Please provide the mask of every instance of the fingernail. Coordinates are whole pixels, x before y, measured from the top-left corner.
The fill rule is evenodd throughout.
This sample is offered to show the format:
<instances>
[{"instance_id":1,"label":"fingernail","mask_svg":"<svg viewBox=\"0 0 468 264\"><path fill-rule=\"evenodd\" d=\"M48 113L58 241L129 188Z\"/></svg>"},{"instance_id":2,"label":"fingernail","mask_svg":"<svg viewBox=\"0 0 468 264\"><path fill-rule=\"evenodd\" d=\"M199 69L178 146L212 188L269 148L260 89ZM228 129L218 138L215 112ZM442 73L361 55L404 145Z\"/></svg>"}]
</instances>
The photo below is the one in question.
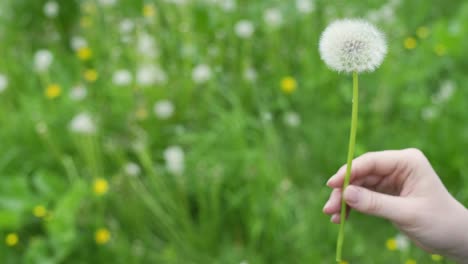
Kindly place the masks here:
<instances>
[{"instance_id":1,"label":"fingernail","mask_svg":"<svg viewBox=\"0 0 468 264\"><path fill-rule=\"evenodd\" d=\"M328 186L331 184L329 183L333 181L335 176L336 176L336 174L334 175L327 181L326 185Z\"/></svg>"},{"instance_id":2,"label":"fingernail","mask_svg":"<svg viewBox=\"0 0 468 264\"><path fill-rule=\"evenodd\" d=\"M338 214L334 214L334 216L333 214L330 220L333 224L334 223L338 220L339 215L338 217Z\"/></svg>"},{"instance_id":3,"label":"fingernail","mask_svg":"<svg viewBox=\"0 0 468 264\"><path fill-rule=\"evenodd\" d=\"M344 195L344 197L347 202L352 204L356 204L359 200L359 190L356 188L352 186L350 186L345 190Z\"/></svg>"},{"instance_id":4,"label":"fingernail","mask_svg":"<svg viewBox=\"0 0 468 264\"><path fill-rule=\"evenodd\" d=\"M324 211L330 206L330 201L327 201L323 208L323 212Z\"/></svg>"}]
</instances>

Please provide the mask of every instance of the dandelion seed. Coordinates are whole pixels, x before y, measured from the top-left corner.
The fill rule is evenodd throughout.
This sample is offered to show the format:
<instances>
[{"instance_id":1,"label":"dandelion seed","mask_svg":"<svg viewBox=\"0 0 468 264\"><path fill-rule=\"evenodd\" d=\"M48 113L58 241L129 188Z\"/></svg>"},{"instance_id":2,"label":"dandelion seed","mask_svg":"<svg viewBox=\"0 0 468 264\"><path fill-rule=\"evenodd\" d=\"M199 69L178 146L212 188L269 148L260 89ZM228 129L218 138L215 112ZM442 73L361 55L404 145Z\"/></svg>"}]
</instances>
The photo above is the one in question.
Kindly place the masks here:
<instances>
[{"instance_id":1,"label":"dandelion seed","mask_svg":"<svg viewBox=\"0 0 468 264\"><path fill-rule=\"evenodd\" d=\"M92 51L89 47L85 46L78 48L77 53L77 57L82 61L87 61L91 59L92 57Z\"/></svg>"},{"instance_id":2,"label":"dandelion seed","mask_svg":"<svg viewBox=\"0 0 468 264\"><path fill-rule=\"evenodd\" d=\"M154 85L152 84L164 85L167 83L168 79L167 75L165 71L159 67L155 65L142 65L144 66L140 66L137 70L136 76L136 80L139 85L145 86Z\"/></svg>"},{"instance_id":3,"label":"dandelion seed","mask_svg":"<svg viewBox=\"0 0 468 264\"><path fill-rule=\"evenodd\" d=\"M157 117L162 120L170 119L169 118L173 115L175 107L174 106L172 102L168 100L162 100L157 102L156 102L154 106L154 112Z\"/></svg>"},{"instance_id":4,"label":"dandelion seed","mask_svg":"<svg viewBox=\"0 0 468 264\"><path fill-rule=\"evenodd\" d=\"M106 228L99 228L95 233L95 241L98 245L102 245L106 244L110 241L111 235L110 231Z\"/></svg>"},{"instance_id":5,"label":"dandelion seed","mask_svg":"<svg viewBox=\"0 0 468 264\"><path fill-rule=\"evenodd\" d=\"M70 131L80 134L94 134L96 131L96 127L90 115L89 115L85 113L80 113L73 118L70 123L69 126Z\"/></svg>"},{"instance_id":6,"label":"dandelion seed","mask_svg":"<svg viewBox=\"0 0 468 264\"><path fill-rule=\"evenodd\" d=\"M281 26L283 23L283 16L280 10L279 10L275 8L269 8L271 9L267 9L264 14L264 21L268 26L276 28L277 27Z\"/></svg>"},{"instance_id":7,"label":"dandelion seed","mask_svg":"<svg viewBox=\"0 0 468 264\"><path fill-rule=\"evenodd\" d=\"M355 72L370 72L375 70L382 63L387 51L386 42L384 36L379 30L369 23L363 20L353 19L346 19L332 22L321 35L319 47L321 58L330 68L339 72L344 72L348 73Z\"/></svg>"},{"instance_id":8,"label":"dandelion seed","mask_svg":"<svg viewBox=\"0 0 468 264\"><path fill-rule=\"evenodd\" d=\"M311 0L296 0L296 7L299 12L304 14L308 14L314 11L315 9L315 5L313 1Z\"/></svg>"},{"instance_id":9,"label":"dandelion seed","mask_svg":"<svg viewBox=\"0 0 468 264\"><path fill-rule=\"evenodd\" d=\"M0 93L2 93L7 89L9 82L8 77L5 75L0 73Z\"/></svg>"},{"instance_id":10,"label":"dandelion seed","mask_svg":"<svg viewBox=\"0 0 468 264\"><path fill-rule=\"evenodd\" d=\"M280 86L283 93L288 94L292 94L297 88L297 81L292 77L289 76L282 79L281 82Z\"/></svg>"},{"instance_id":11,"label":"dandelion seed","mask_svg":"<svg viewBox=\"0 0 468 264\"><path fill-rule=\"evenodd\" d=\"M19 237L17 233L8 233L5 238L5 244L10 247L16 246L17 245L19 241Z\"/></svg>"},{"instance_id":12,"label":"dandelion seed","mask_svg":"<svg viewBox=\"0 0 468 264\"><path fill-rule=\"evenodd\" d=\"M38 72L42 73L47 71L52 63L54 58L52 53L48 50L40 50L36 52L34 56L34 62L35 70Z\"/></svg>"},{"instance_id":13,"label":"dandelion seed","mask_svg":"<svg viewBox=\"0 0 468 264\"><path fill-rule=\"evenodd\" d=\"M80 85L74 86L76 87L71 88L69 95L70 99L74 100L75 101L80 101L87 97L87 90L84 86Z\"/></svg>"},{"instance_id":14,"label":"dandelion seed","mask_svg":"<svg viewBox=\"0 0 468 264\"><path fill-rule=\"evenodd\" d=\"M83 76L85 80L91 83L96 82L98 78L98 74L96 70L92 69L88 69L84 71Z\"/></svg>"},{"instance_id":15,"label":"dandelion seed","mask_svg":"<svg viewBox=\"0 0 468 264\"><path fill-rule=\"evenodd\" d=\"M38 205L33 208L33 215L38 218L44 218L47 214L47 209L42 205Z\"/></svg>"},{"instance_id":16,"label":"dandelion seed","mask_svg":"<svg viewBox=\"0 0 468 264\"><path fill-rule=\"evenodd\" d=\"M417 45L417 40L413 37L409 37L404 40L404 47L409 50L415 49Z\"/></svg>"},{"instance_id":17,"label":"dandelion seed","mask_svg":"<svg viewBox=\"0 0 468 264\"><path fill-rule=\"evenodd\" d=\"M193 69L192 74L192 80L197 84L202 84L207 82L211 79L212 75L212 73L211 69L208 65L204 64L199 64Z\"/></svg>"},{"instance_id":18,"label":"dandelion seed","mask_svg":"<svg viewBox=\"0 0 468 264\"><path fill-rule=\"evenodd\" d=\"M286 125L291 127L294 128L298 127L301 123L301 119L298 113L294 112L286 112L283 119Z\"/></svg>"},{"instance_id":19,"label":"dandelion seed","mask_svg":"<svg viewBox=\"0 0 468 264\"><path fill-rule=\"evenodd\" d=\"M137 176L141 173L141 169L139 165L135 163L131 162L129 162L125 164L124 169L125 173L130 176L136 177Z\"/></svg>"},{"instance_id":20,"label":"dandelion seed","mask_svg":"<svg viewBox=\"0 0 468 264\"><path fill-rule=\"evenodd\" d=\"M94 180L93 187L93 191L96 195L101 196L107 193L109 188L107 180L102 178L98 178Z\"/></svg>"},{"instance_id":21,"label":"dandelion seed","mask_svg":"<svg viewBox=\"0 0 468 264\"><path fill-rule=\"evenodd\" d=\"M247 20L241 20L235 24L235 32L239 38L247 39L250 38L253 34L255 29L253 24L251 21Z\"/></svg>"},{"instance_id":22,"label":"dandelion seed","mask_svg":"<svg viewBox=\"0 0 468 264\"><path fill-rule=\"evenodd\" d=\"M386 248L390 251L396 251L398 248L398 243L396 239L392 238L386 241Z\"/></svg>"},{"instance_id":23,"label":"dandelion seed","mask_svg":"<svg viewBox=\"0 0 468 264\"><path fill-rule=\"evenodd\" d=\"M81 48L85 48L89 45L88 44L86 40L86 39L80 36L73 36L70 41L70 45L73 50L76 51L80 50Z\"/></svg>"},{"instance_id":24,"label":"dandelion seed","mask_svg":"<svg viewBox=\"0 0 468 264\"><path fill-rule=\"evenodd\" d=\"M166 165L166 169L171 173L175 175L179 175L183 173L185 165L184 163L185 157L183 149L179 146L171 146L166 149L163 154L164 154L165 163Z\"/></svg>"},{"instance_id":25,"label":"dandelion seed","mask_svg":"<svg viewBox=\"0 0 468 264\"><path fill-rule=\"evenodd\" d=\"M45 90L45 96L49 99L54 99L60 96L61 94L62 89L61 88L58 84L49 84Z\"/></svg>"},{"instance_id":26,"label":"dandelion seed","mask_svg":"<svg viewBox=\"0 0 468 264\"><path fill-rule=\"evenodd\" d=\"M127 86L131 84L133 80L133 78L131 72L127 70L123 69L119 70L117 70L113 75L113 83L118 86Z\"/></svg>"},{"instance_id":27,"label":"dandelion seed","mask_svg":"<svg viewBox=\"0 0 468 264\"><path fill-rule=\"evenodd\" d=\"M43 8L43 11L46 16L50 18L56 18L59 12L59 6L57 2L53 1L49 1L47 2L46 2Z\"/></svg>"}]
</instances>

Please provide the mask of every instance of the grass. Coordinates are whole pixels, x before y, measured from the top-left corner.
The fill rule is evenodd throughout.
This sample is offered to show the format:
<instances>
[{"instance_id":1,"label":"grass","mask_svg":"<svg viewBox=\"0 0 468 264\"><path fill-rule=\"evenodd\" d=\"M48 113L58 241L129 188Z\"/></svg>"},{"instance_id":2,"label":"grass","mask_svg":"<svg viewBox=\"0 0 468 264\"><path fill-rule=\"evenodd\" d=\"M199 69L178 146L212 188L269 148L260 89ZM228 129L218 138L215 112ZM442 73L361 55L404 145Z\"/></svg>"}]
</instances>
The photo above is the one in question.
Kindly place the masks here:
<instances>
[{"instance_id":1,"label":"grass","mask_svg":"<svg viewBox=\"0 0 468 264\"><path fill-rule=\"evenodd\" d=\"M50 18L43 14L44 1L7 0L0 3L0 73L8 78L8 86L0 95L0 139L2 150L0 158L0 233L4 238L13 233L19 240L15 243L0 242L0 259L5 263L243 263L334 263L336 236L339 229L320 211L329 194L324 182L345 162L352 94L350 77L332 72L320 61L317 48L320 32L336 17L365 17L388 2L315 1L315 11L306 14L299 12L294 1L237 1L236 8L230 12L208 1L191 1L183 5L162 1L119 0L116 6L105 7L98 1L58 1L60 9L58 17ZM462 1L435 3L420 0L393 4L394 18L378 14L376 24L388 35L389 55L376 74L360 76L361 99L357 154L376 150L418 147L425 152L451 192L463 203L468 204L466 163L468 142L466 121L468 92L463 86L466 80L468 5ZM405 250L388 251L385 242L398 234L390 223L354 213L347 225L343 257L350 263L408 263L411 258L419 263L432 263L431 256L413 246ZM162 67L168 79L148 85L139 84L136 72L141 66L150 64ZM78 133L70 129L70 123L78 113L87 113L97 130L92 133ZM165 152L172 145L184 150L183 173L168 168ZM93 54L89 60L80 60L69 42L73 36L83 36ZM34 68L34 55L40 49L49 50L55 59L47 70L39 74ZM176 109L168 119L160 119L153 112L154 103L169 99ZM276 8L283 15L283 23L278 28L264 22L263 15L266 8ZM239 20L250 20L256 29L250 38L242 39L234 31ZM206 82L198 83L192 79L193 69L201 64L210 66L211 75ZM132 72L133 80L122 87L113 83L113 75L119 68ZM45 91L50 84L59 84L60 92L56 99L46 98ZM79 101L70 94L77 85L86 86L87 96ZM282 79L292 77L297 83L296 89L281 90ZM132 20L134 28L124 35L119 28L124 18ZM91 68L97 72L97 81L88 80L82 75ZM155 48L137 48L142 38L149 38ZM141 171L136 177L126 169L129 163L136 164ZM247 69L255 69L257 79L245 78ZM95 187L98 179L104 179L107 187ZM46 208L45 214L37 214L38 206ZM407 38L417 41L409 46Z\"/></svg>"}]
</instances>

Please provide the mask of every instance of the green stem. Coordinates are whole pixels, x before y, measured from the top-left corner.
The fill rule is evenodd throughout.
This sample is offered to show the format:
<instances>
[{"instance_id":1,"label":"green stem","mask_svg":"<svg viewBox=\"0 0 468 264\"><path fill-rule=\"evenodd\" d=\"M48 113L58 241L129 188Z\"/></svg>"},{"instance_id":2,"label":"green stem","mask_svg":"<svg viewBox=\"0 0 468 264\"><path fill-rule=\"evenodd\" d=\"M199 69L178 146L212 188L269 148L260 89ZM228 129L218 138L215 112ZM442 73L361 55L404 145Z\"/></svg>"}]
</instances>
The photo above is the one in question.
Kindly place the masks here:
<instances>
[{"instance_id":1,"label":"green stem","mask_svg":"<svg viewBox=\"0 0 468 264\"><path fill-rule=\"evenodd\" d=\"M358 73L354 71L353 76L353 89L352 112L352 116L350 137L349 144L347 164L347 168L342 191L343 192L349 184L353 158L354 154L356 137L358 117L358 104L359 98L358 77ZM341 203L341 219L340 227L337 244L336 259L337 263L342 261L342 251L344 239L344 232L346 216L346 203L343 197Z\"/></svg>"}]
</instances>

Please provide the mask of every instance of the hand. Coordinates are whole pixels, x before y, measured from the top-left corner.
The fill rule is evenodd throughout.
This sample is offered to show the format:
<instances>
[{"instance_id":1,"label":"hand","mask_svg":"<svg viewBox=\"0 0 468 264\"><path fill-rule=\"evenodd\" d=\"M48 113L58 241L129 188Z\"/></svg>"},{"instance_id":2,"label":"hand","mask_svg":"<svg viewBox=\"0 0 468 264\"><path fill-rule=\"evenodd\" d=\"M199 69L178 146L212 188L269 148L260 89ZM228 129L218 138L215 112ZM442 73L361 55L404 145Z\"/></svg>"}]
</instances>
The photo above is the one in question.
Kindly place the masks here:
<instances>
[{"instance_id":1,"label":"hand","mask_svg":"<svg viewBox=\"0 0 468 264\"><path fill-rule=\"evenodd\" d=\"M353 160L350 184L344 192L345 201L349 207L363 213L385 218L394 223L398 229L405 234L420 247L432 253L443 255L468 264L468 210L451 196L422 152L416 149L405 149L407 150L375 152L365 154ZM346 170L346 164L326 183L333 191L323 210L327 214L332 215L331 221L339 224L341 207L342 187Z\"/></svg>"}]
</instances>

